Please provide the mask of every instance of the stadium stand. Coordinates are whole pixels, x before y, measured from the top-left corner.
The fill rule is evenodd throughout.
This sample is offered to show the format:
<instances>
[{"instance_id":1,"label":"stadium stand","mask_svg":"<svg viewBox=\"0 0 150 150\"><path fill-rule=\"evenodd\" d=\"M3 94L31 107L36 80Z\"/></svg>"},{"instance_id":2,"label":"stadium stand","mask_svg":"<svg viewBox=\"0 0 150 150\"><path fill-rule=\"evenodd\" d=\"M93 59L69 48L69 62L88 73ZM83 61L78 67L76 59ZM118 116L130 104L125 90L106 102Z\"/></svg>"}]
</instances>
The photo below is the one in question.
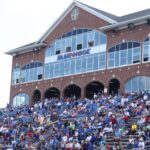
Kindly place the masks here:
<instances>
[{"instance_id":1,"label":"stadium stand","mask_svg":"<svg viewBox=\"0 0 150 150\"><path fill-rule=\"evenodd\" d=\"M17 149L26 150L55 150L59 149L70 150L107 150L142 149L150 149L150 105L149 107L150 93L142 91L139 93L129 93L122 95L106 95L102 94L98 95L94 94L93 99L81 99L77 100L74 96L72 98L50 99L46 99L42 102L35 103L31 108L27 105L17 107L13 107L8 104L5 109L1 109L0 118L0 145L1 149L9 149L13 150Z\"/></svg>"}]
</instances>

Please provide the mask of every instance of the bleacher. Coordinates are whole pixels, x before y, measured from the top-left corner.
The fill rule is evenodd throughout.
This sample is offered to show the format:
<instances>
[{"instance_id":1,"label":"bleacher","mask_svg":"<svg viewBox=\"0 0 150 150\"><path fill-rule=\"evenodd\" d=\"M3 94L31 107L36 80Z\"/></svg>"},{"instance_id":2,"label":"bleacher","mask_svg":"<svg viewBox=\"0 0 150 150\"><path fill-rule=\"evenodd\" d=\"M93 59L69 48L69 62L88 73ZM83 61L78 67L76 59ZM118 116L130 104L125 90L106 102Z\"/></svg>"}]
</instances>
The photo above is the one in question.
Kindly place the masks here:
<instances>
[{"instance_id":1,"label":"bleacher","mask_svg":"<svg viewBox=\"0 0 150 150\"><path fill-rule=\"evenodd\" d=\"M150 118L145 116L150 115L150 108L147 101L150 101L150 97L147 92L148 98L147 100L143 100L143 95L135 94L133 95L129 94L125 95L114 96L106 95L98 95L92 99L87 99L79 100L68 98L62 100L54 99L46 100L42 102L37 103L31 107L27 106L22 106L14 108L12 106L8 105L6 109L1 110L1 114L0 119L1 123L0 130L0 141L1 149L24 149L51 150L56 149L75 150L73 149L82 150L102 150L105 148L106 150L117 149L125 150L138 149L149 149L150 143ZM139 122L142 117L144 117L144 122L140 126ZM132 130L132 126L135 122L136 128L134 132ZM140 130L141 126L142 128L141 132ZM139 141L142 139L142 142Z\"/></svg>"}]
</instances>

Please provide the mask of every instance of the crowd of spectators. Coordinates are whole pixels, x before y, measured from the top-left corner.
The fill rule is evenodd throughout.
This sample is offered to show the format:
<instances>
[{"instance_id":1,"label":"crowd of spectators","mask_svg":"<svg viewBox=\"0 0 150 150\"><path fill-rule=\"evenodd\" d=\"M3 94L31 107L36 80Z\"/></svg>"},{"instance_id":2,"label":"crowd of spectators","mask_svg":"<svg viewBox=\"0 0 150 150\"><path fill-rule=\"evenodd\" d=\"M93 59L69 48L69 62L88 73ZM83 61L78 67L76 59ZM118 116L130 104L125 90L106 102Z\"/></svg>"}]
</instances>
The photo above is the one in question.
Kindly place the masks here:
<instances>
[{"instance_id":1,"label":"crowd of spectators","mask_svg":"<svg viewBox=\"0 0 150 150\"><path fill-rule=\"evenodd\" d=\"M1 109L0 114L0 149L13 150L73 150L110 150L139 149L143 150L150 145L150 95L147 91L142 91L138 93L127 93L122 95L118 95L112 94L113 95L99 94L94 94L92 99L76 99L75 95L70 98L64 98L56 99L58 98L46 99L43 101L38 102L31 106L26 105L17 107L12 107L11 105L7 105L6 109ZM113 147L106 143L107 135L113 135L114 139L119 139L127 135L131 135L127 144L127 146L125 149L122 144L114 145ZM129 121L132 117L136 118L134 122ZM136 133L138 135L135 139L132 135Z\"/></svg>"}]
</instances>

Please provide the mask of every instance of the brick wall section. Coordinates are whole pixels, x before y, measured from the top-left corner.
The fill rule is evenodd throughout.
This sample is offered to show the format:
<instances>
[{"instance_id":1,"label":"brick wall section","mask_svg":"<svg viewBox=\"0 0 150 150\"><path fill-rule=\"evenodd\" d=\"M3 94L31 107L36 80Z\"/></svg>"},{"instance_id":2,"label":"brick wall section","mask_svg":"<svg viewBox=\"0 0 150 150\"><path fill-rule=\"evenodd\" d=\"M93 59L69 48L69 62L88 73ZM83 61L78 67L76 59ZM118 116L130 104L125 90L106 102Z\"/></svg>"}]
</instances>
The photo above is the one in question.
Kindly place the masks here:
<instances>
[{"instance_id":1,"label":"brick wall section","mask_svg":"<svg viewBox=\"0 0 150 150\"><path fill-rule=\"evenodd\" d=\"M64 19L56 28L47 38L45 41L48 43L52 42L53 41L60 36L69 31L73 30L73 28L90 28L98 30L99 28L100 27L108 25L108 23L107 22L103 20L98 18L98 17L88 13L85 10L78 8L79 10L79 15L77 20L73 21L71 19L71 12L69 13L68 14Z\"/></svg>"},{"instance_id":2,"label":"brick wall section","mask_svg":"<svg viewBox=\"0 0 150 150\"><path fill-rule=\"evenodd\" d=\"M140 75L150 76L150 63L146 63L144 64L132 65L130 66L117 68L115 69L108 69L100 71L89 73L76 75L48 80L42 80L30 83L26 83L22 84L14 85L11 86L10 98L10 102L14 96L19 93L23 92L27 93L30 97L30 102L31 104L33 92L37 89L39 89L41 93L42 99L44 98L44 94L47 89L51 87L53 87L57 88L61 91L61 95L63 95L63 91L65 87L73 83L77 85L81 88L81 96L84 97L84 90L88 83L92 81L98 81L105 85L104 86L108 88L109 84L109 81L113 78L117 78L120 82L120 90L122 93L124 89L124 85L126 81L135 76ZM70 12L53 32L47 37L46 42L50 43L58 37L74 28L90 28L97 29L97 31L99 27L104 26L108 24L106 21L102 20L95 16L86 12L85 10L79 9L80 14L78 19L75 21L71 21L70 14ZM127 28L128 29L124 29L117 31L119 32L113 33L112 31L106 32L107 36L107 49L119 43L124 39L126 40L124 41L136 41L143 42L143 40L147 37L150 32L150 26L146 25L140 25L134 28L132 31ZM12 66L15 66L17 64L21 67L25 65L26 64L31 62L31 60L44 62L45 49L41 49L38 53L31 52L24 54L18 56L13 58L13 62Z\"/></svg>"}]
</instances>

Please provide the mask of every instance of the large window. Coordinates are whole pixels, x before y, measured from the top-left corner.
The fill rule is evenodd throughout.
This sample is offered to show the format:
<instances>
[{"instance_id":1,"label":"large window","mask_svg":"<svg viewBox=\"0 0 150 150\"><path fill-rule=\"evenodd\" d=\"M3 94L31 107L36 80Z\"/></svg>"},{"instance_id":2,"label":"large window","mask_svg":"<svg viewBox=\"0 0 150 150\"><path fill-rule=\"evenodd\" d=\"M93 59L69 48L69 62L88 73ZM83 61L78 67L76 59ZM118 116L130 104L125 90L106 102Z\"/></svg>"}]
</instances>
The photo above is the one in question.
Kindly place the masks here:
<instances>
[{"instance_id":1,"label":"large window","mask_svg":"<svg viewBox=\"0 0 150 150\"><path fill-rule=\"evenodd\" d=\"M12 102L13 107L15 107L23 105L28 105L29 103L29 96L27 94L23 93L20 93L16 95L13 99L13 104Z\"/></svg>"},{"instance_id":2,"label":"large window","mask_svg":"<svg viewBox=\"0 0 150 150\"><path fill-rule=\"evenodd\" d=\"M46 50L45 55L45 57L44 78L48 79L49 78L62 77L64 76L76 74L89 72L104 69L106 68L106 44L107 40L106 35L102 33L95 30L87 29L76 29L78 30L73 30L65 34L58 38L51 44L49 46Z\"/></svg>"},{"instance_id":3,"label":"large window","mask_svg":"<svg viewBox=\"0 0 150 150\"><path fill-rule=\"evenodd\" d=\"M13 69L12 76L12 84L16 84L20 82L20 68L17 64Z\"/></svg>"},{"instance_id":4,"label":"large window","mask_svg":"<svg viewBox=\"0 0 150 150\"><path fill-rule=\"evenodd\" d=\"M71 31L67 33L66 33L57 39L52 43L49 46L46 50L45 54L45 58L46 57L57 55L68 52L79 50L90 47L98 46L99 44L101 50L102 49L106 49L106 35L100 32L94 30L88 29L79 29Z\"/></svg>"},{"instance_id":5,"label":"large window","mask_svg":"<svg viewBox=\"0 0 150 150\"><path fill-rule=\"evenodd\" d=\"M58 61L53 63L49 63L45 64L44 71L44 78L48 79L49 78L61 77L74 74L84 73L92 71L102 70L106 68L106 56L105 52L100 52L102 53L88 55L82 56L78 58L78 57L76 58L68 59L64 61Z\"/></svg>"},{"instance_id":6,"label":"large window","mask_svg":"<svg viewBox=\"0 0 150 150\"><path fill-rule=\"evenodd\" d=\"M21 72L21 82L28 82L42 79L43 77L43 64L39 62L33 62L31 63L26 65L22 67ZM47 72L44 73L47 74Z\"/></svg>"},{"instance_id":7,"label":"large window","mask_svg":"<svg viewBox=\"0 0 150 150\"><path fill-rule=\"evenodd\" d=\"M137 76L133 78L132 78L126 82L125 87L125 92L130 92L134 91L135 92L139 92L141 90L149 90L150 92L150 77L144 76Z\"/></svg>"},{"instance_id":8,"label":"large window","mask_svg":"<svg viewBox=\"0 0 150 150\"><path fill-rule=\"evenodd\" d=\"M147 62L150 61L150 37L148 37L144 40L143 45L143 62Z\"/></svg>"},{"instance_id":9,"label":"large window","mask_svg":"<svg viewBox=\"0 0 150 150\"><path fill-rule=\"evenodd\" d=\"M126 66L130 64L133 64L140 63L141 51L141 44L138 42L125 42L114 46L108 50L108 68L112 68L122 66Z\"/></svg>"}]
</instances>

